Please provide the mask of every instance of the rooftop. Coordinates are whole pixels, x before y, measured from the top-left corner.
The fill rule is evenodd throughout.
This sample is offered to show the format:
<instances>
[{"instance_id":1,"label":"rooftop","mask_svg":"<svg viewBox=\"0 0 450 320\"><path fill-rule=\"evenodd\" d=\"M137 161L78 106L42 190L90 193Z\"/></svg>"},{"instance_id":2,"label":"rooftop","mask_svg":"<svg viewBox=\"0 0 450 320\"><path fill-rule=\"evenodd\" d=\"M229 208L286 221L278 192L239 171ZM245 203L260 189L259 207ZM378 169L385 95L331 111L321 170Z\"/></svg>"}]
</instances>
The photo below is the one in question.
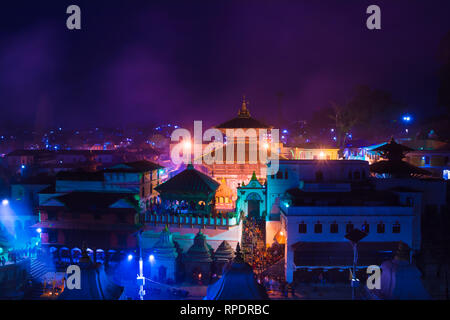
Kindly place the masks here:
<instances>
[{"instance_id":1,"label":"rooftop","mask_svg":"<svg viewBox=\"0 0 450 320\"><path fill-rule=\"evenodd\" d=\"M248 101L246 101L244 96L241 108L238 112L238 116L219 125L215 128L223 129L227 129L227 128L231 129L246 128L244 129L251 128L258 128L267 129L271 127L251 117L249 110L247 108Z\"/></svg>"}]
</instances>

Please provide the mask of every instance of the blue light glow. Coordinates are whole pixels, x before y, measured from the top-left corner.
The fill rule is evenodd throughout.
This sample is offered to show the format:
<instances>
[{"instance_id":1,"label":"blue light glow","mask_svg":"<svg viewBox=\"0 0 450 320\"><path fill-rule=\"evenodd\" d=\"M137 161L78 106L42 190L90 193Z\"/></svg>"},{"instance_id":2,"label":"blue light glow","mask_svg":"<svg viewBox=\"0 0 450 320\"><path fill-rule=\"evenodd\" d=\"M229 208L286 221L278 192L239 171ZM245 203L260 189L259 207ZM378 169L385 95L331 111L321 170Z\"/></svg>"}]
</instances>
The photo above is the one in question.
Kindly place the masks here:
<instances>
[{"instance_id":1,"label":"blue light glow","mask_svg":"<svg viewBox=\"0 0 450 320\"><path fill-rule=\"evenodd\" d=\"M149 256L149 261L152 262L154 261L154 255L153 254Z\"/></svg>"},{"instance_id":2,"label":"blue light glow","mask_svg":"<svg viewBox=\"0 0 450 320\"><path fill-rule=\"evenodd\" d=\"M36 229L37 233L42 233L42 229L40 228L38 228Z\"/></svg>"},{"instance_id":3,"label":"blue light glow","mask_svg":"<svg viewBox=\"0 0 450 320\"><path fill-rule=\"evenodd\" d=\"M408 115L404 115L402 119L404 120L402 121L409 122L412 120L412 117Z\"/></svg>"},{"instance_id":4,"label":"blue light glow","mask_svg":"<svg viewBox=\"0 0 450 320\"><path fill-rule=\"evenodd\" d=\"M130 261L133 259L133 255L131 254L129 254L127 258L129 262Z\"/></svg>"},{"instance_id":5,"label":"blue light glow","mask_svg":"<svg viewBox=\"0 0 450 320\"><path fill-rule=\"evenodd\" d=\"M2 201L2 205L5 206L9 205L9 200L7 199L3 199Z\"/></svg>"}]
</instances>

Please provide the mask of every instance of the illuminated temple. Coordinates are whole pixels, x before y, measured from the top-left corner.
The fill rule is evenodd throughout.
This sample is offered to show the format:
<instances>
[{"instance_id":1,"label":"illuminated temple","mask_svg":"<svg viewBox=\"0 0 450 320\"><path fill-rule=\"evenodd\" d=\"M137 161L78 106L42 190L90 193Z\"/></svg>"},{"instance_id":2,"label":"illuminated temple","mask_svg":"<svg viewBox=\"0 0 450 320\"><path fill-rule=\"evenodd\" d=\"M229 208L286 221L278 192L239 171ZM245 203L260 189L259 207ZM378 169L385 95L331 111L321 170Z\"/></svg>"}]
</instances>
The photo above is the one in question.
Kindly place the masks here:
<instances>
[{"instance_id":1,"label":"illuminated temple","mask_svg":"<svg viewBox=\"0 0 450 320\"><path fill-rule=\"evenodd\" d=\"M238 112L238 116L216 126L224 135L225 144L221 148L217 148L214 152L222 155L223 159L222 163L203 164L210 176L227 186L219 189L216 195L217 199L216 206L221 207L232 207L225 205L229 200L230 194L230 189L232 194L230 203L234 203L237 199L237 195L236 191L239 186L250 181L254 172L255 172L258 179L262 182L266 179L267 159L260 158L260 148L263 148L269 158L272 153L271 147L275 146L277 150L274 152L279 153L280 145L276 144L272 140L272 126L267 125L252 117L247 107L248 103L244 96L241 107ZM234 153L233 164L226 163L226 156L228 148L233 148ZM253 131L257 137L256 144L252 145L248 136L246 136ZM244 154L240 157L237 153L239 144L245 145ZM236 138L227 136L227 130L234 130ZM220 200L224 200L223 204ZM259 138L261 134L262 139Z\"/></svg>"}]
</instances>

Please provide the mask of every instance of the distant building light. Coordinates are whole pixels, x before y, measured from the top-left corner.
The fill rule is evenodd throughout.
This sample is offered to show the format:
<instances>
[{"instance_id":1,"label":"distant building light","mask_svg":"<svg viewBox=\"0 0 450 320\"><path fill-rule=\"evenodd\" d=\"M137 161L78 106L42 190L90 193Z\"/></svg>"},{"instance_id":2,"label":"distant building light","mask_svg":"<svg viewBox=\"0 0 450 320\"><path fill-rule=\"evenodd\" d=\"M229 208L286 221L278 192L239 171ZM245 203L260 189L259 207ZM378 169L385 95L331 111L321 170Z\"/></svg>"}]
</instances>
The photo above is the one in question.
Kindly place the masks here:
<instances>
[{"instance_id":1,"label":"distant building light","mask_svg":"<svg viewBox=\"0 0 450 320\"><path fill-rule=\"evenodd\" d=\"M9 205L9 200L7 199L3 199L2 201L2 205L5 206Z\"/></svg>"},{"instance_id":2,"label":"distant building light","mask_svg":"<svg viewBox=\"0 0 450 320\"><path fill-rule=\"evenodd\" d=\"M412 119L412 117L408 115L404 115L406 116L403 116L403 121L408 122L410 122Z\"/></svg>"},{"instance_id":3,"label":"distant building light","mask_svg":"<svg viewBox=\"0 0 450 320\"><path fill-rule=\"evenodd\" d=\"M325 154L322 150L319 154L320 159L321 158L324 158L325 156Z\"/></svg>"},{"instance_id":4,"label":"distant building light","mask_svg":"<svg viewBox=\"0 0 450 320\"><path fill-rule=\"evenodd\" d=\"M42 229L40 228L38 228L36 229L37 233L42 233Z\"/></svg>"},{"instance_id":5,"label":"distant building light","mask_svg":"<svg viewBox=\"0 0 450 320\"><path fill-rule=\"evenodd\" d=\"M287 134L288 132L288 130L284 129L282 132L282 133Z\"/></svg>"},{"instance_id":6,"label":"distant building light","mask_svg":"<svg viewBox=\"0 0 450 320\"><path fill-rule=\"evenodd\" d=\"M133 259L133 255L131 254L129 254L127 258L129 262L130 261Z\"/></svg>"},{"instance_id":7,"label":"distant building light","mask_svg":"<svg viewBox=\"0 0 450 320\"><path fill-rule=\"evenodd\" d=\"M25 165L21 165L21 168L24 169L25 169Z\"/></svg>"},{"instance_id":8,"label":"distant building light","mask_svg":"<svg viewBox=\"0 0 450 320\"><path fill-rule=\"evenodd\" d=\"M149 261L152 262L154 261L154 255L153 254L149 256Z\"/></svg>"}]
</instances>

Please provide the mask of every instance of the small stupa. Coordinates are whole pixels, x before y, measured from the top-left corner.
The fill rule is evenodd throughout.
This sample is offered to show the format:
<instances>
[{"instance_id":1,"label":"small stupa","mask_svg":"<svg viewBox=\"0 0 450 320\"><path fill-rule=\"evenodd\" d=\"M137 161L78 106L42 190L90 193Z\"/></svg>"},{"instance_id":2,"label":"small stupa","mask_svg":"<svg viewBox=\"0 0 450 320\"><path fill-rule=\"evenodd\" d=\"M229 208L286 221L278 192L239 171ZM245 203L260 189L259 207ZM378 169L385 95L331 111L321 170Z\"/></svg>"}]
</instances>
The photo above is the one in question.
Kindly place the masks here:
<instances>
[{"instance_id":1,"label":"small stupa","mask_svg":"<svg viewBox=\"0 0 450 320\"><path fill-rule=\"evenodd\" d=\"M206 283L210 280L211 270L213 260L211 254L211 250L210 246L206 243L206 236L200 230L195 237L193 245L189 249L186 254L184 258L184 262L186 274L188 278L190 277L194 281L202 281L202 283Z\"/></svg>"},{"instance_id":2,"label":"small stupa","mask_svg":"<svg viewBox=\"0 0 450 320\"><path fill-rule=\"evenodd\" d=\"M178 253L171 233L166 225L160 234L159 239L153 247L152 254L153 254L152 265L151 277L160 281L164 282L169 280L176 281L176 275L177 271L176 269Z\"/></svg>"},{"instance_id":3,"label":"small stupa","mask_svg":"<svg viewBox=\"0 0 450 320\"><path fill-rule=\"evenodd\" d=\"M215 273L220 274L222 274L223 271L225 266L234 258L234 250L226 240L224 240L219 246L215 252L214 255L214 265Z\"/></svg>"}]
</instances>

